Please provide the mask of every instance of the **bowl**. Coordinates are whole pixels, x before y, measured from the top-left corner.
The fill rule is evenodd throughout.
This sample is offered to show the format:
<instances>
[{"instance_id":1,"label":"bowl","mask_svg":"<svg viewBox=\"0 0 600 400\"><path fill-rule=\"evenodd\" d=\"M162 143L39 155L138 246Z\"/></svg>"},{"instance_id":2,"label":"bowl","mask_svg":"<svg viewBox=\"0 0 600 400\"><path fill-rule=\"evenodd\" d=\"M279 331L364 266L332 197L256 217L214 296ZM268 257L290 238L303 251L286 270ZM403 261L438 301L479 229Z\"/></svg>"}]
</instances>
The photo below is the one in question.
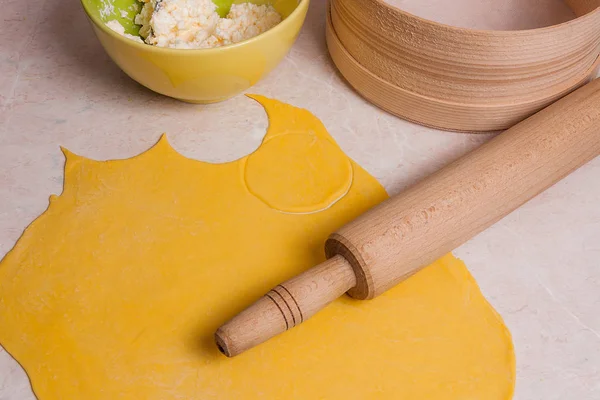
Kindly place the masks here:
<instances>
[{"instance_id":1,"label":"bowl","mask_svg":"<svg viewBox=\"0 0 600 400\"><path fill-rule=\"evenodd\" d=\"M277 66L289 51L296 39L304 22L310 0L249 0L257 4L271 4L282 16L283 20L273 28L248 40L234 44L216 48L204 49L175 49L158 47L136 42L115 32L106 25L108 21L117 20L124 26L126 33L137 35L139 27L132 22L139 9L139 2L135 0L81 0L82 5L101 44L110 57L127 75L144 86L157 93L191 103L212 103L222 101L238 95L258 82Z\"/></svg>"}]
</instances>

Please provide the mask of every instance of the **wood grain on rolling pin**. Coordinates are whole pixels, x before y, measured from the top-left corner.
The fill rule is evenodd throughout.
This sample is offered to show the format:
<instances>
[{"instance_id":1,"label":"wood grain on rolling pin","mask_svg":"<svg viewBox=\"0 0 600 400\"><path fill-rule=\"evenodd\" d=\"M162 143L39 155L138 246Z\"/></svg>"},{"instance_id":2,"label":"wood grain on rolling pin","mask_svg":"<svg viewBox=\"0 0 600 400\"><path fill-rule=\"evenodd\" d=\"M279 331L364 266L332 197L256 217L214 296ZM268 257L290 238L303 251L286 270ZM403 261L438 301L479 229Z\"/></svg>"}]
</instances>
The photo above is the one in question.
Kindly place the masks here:
<instances>
[{"instance_id":1,"label":"wood grain on rolling pin","mask_svg":"<svg viewBox=\"0 0 600 400\"><path fill-rule=\"evenodd\" d=\"M324 246L329 260L278 286L269 294L222 326L215 334L220 349L228 356L234 356L304 321L345 292L358 299L370 299L381 294L470 239L561 179L600 154L600 79L594 81L491 140L479 148L405 191L380 204L332 234Z\"/></svg>"},{"instance_id":2,"label":"wood grain on rolling pin","mask_svg":"<svg viewBox=\"0 0 600 400\"><path fill-rule=\"evenodd\" d=\"M521 123L419 183L375 208L332 235L326 246L328 255L341 254L347 256L355 268L360 269L358 286L350 291L350 295L362 299L375 297L469 239L494 223L577 168L600 154L600 79L588 85Z\"/></svg>"}]
</instances>

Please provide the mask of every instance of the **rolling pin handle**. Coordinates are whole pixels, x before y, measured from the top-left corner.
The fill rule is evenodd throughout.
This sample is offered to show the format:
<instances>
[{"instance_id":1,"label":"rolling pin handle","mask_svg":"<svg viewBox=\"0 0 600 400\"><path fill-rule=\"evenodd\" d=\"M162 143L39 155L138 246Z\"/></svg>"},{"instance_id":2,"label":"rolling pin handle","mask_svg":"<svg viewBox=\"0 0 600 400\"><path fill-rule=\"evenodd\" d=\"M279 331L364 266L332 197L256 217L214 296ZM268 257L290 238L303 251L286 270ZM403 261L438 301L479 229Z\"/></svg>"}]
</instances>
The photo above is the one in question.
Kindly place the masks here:
<instances>
[{"instance_id":1,"label":"rolling pin handle","mask_svg":"<svg viewBox=\"0 0 600 400\"><path fill-rule=\"evenodd\" d=\"M220 351L228 357L233 357L290 329L302 323L352 288L356 285L356 277L353 269L346 259L341 256L337 255L309 270L275 287L255 303L219 328L215 334L215 340Z\"/></svg>"}]
</instances>

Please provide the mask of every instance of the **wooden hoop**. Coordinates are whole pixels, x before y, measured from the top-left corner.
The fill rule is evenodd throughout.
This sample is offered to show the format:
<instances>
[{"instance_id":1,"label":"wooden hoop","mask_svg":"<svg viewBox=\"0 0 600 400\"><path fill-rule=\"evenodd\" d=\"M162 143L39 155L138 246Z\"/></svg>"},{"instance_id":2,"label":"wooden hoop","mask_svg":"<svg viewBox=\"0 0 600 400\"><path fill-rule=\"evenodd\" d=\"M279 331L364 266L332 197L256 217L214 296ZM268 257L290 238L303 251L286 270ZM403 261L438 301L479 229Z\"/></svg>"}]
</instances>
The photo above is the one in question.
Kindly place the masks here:
<instances>
[{"instance_id":1,"label":"wooden hoop","mask_svg":"<svg viewBox=\"0 0 600 400\"><path fill-rule=\"evenodd\" d=\"M518 31L492 31L458 28L426 20L407 13L380 0L330 0L327 21L327 42L332 59L342 74L357 91L374 104L399 117L428 126L451 131L480 132L507 129L593 79L600 65L600 0L564 0L579 17L566 23L544 28Z\"/></svg>"}]
</instances>

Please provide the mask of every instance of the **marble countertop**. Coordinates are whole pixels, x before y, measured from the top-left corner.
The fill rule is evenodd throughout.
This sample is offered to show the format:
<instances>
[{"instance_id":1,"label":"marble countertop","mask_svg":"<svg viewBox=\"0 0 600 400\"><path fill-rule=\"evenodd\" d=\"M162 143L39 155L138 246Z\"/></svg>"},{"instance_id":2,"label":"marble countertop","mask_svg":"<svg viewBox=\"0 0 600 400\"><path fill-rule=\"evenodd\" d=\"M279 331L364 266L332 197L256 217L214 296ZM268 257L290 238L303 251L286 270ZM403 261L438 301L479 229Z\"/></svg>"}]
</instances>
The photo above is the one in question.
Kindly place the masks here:
<instances>
[{"instance_id":1,"label":"marble countertop","mask_svg":"<svg viewBox=\"0 0 600 400\"><path fill-rule=\"evenodd\" d=\"M127 158L150 148L164 131L175 148L188 157L218 162L236 159L258 147L268 123L262 107L242 95L225 103L206 106L188 105L153 93L132 81L114 65L97 42L77 0L10 0L2 3L0 62L0 258L11 249L25 227L48 207L48 195L62 191L64 159L59 146L94 159ZM455 251L456 255L465 260L489 300L501 314L513 334L517 357L516 400L600 399L600 206L600 161L599 157ZM399 120L366 103L337 74L328 56L324 39L325 1L313 0L304 29L291 53L273 73L250 91L308 109L321 119L346 153L382 182L392 195L488 140L492 135L469 135L440 132ZM0 348L0 400L34 399L25 373L6 352Z\"/></svg>"}]
</instances>

